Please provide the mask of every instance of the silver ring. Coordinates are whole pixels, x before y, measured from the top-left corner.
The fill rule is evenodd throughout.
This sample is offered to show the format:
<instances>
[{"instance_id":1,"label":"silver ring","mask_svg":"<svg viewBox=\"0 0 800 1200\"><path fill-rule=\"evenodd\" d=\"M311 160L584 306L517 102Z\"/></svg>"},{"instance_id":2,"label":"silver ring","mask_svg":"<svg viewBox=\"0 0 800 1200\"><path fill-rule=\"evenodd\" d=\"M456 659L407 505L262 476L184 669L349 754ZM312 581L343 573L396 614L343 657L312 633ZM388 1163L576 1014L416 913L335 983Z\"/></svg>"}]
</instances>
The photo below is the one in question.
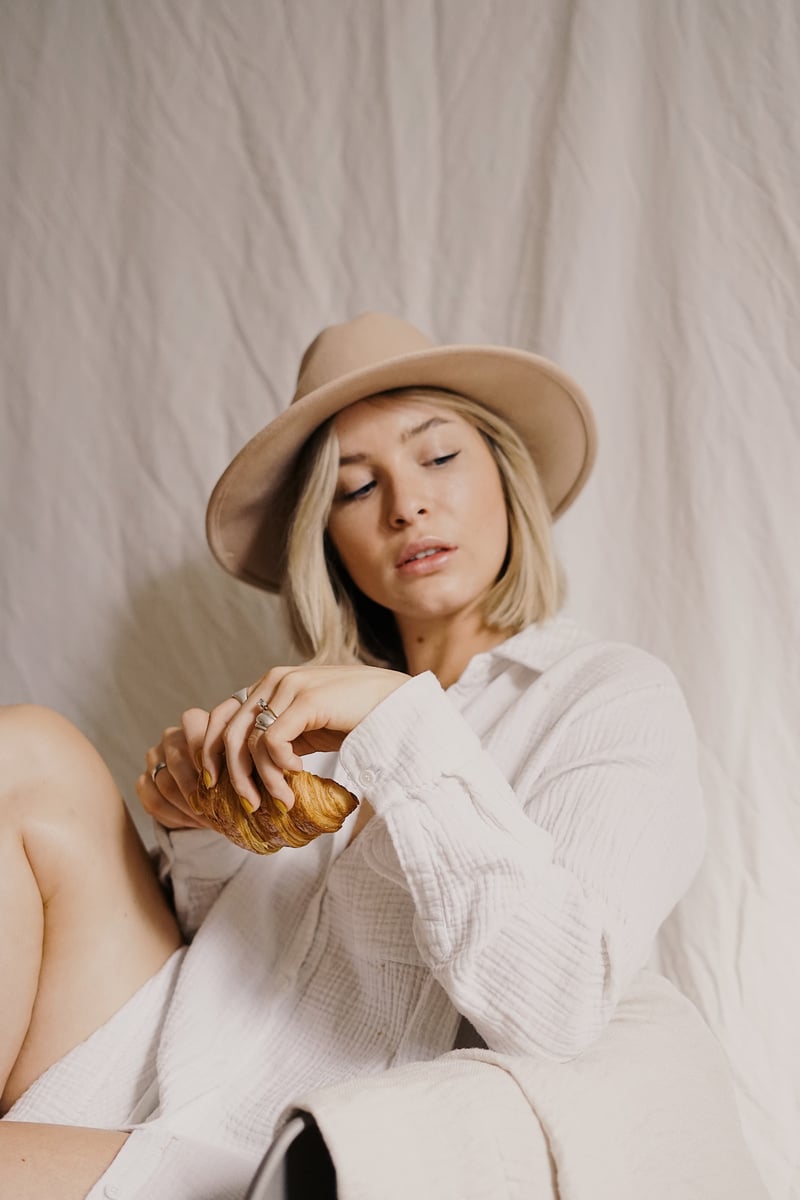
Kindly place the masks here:
<instances>
[{"instance_id":1,"label":"silver ring","mask_svg":"<svg viewBox=\"0 0 800 1200\"><path fill-rule=\"evenodd\" d=\"M254 724L254 728L261 731L267 730L277 719L276 715L266 705L264 709L257 715Z\"/></svg>"},{"instance_id":2,"label":"silver ring","mask_svg":"<svg viewBox=\"0 0 800 1200\"><path fill-rule=\"evenodd\" d=\"M151 779L155 784L156 780L156 777L160 770L166 768L167 764L165 761L159 761L151 771Z\"/></svg>"},{"instance_id":3,"label":"silver ring","mask_svg":"<svg viewBox=\"0 0 800 1200\"><path fill-rule=\"evenodd\" d=\"M230 697L236 699L240 704L244 704L244 703L248 698L248 693L247 688L243 688L231 694L233 695Z\"/></svg>"}]
</instances>

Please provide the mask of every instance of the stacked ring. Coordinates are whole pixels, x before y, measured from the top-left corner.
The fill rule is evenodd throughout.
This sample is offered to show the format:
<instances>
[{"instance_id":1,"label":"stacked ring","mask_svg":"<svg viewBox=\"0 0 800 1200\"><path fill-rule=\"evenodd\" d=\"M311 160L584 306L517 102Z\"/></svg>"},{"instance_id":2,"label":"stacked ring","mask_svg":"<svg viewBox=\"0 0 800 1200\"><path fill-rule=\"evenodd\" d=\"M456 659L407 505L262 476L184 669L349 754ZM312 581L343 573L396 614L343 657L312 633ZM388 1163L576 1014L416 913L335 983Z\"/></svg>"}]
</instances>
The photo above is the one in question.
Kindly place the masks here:
<instances>
[{"instance_id":1,"label":"stacked ring","mask_svg":"<svg viewBox=\"0 0 800 1200\"><path fill-rule=\"evenodd\" d=\"M270 707L263 699L259 699L258 703L261 710L256 717L254 727L259 730L263 731L267 729L277 720L277 716Z\"/></svg>"}]
</instances>

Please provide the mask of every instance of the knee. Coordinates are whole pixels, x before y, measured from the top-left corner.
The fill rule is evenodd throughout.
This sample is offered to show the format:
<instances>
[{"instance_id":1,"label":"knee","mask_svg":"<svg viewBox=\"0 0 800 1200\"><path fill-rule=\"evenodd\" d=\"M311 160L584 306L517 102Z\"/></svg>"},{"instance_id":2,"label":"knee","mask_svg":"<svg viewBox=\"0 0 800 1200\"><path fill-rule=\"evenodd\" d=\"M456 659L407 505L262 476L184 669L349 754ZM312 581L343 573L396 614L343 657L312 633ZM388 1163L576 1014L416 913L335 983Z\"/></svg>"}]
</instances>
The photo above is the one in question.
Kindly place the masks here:
<instances>
[{"instance_id":1,"label":"knee","mask_svg":"<svg viewBox=\"0 0 800 1200\"><path fill-rule=\"evenodd\" d=\"M107 772L105 765L94 747L74 724L55 710L37 704L18 704L0 707L0 780L6 789L26 784L40 783L55 780L61 782L77 774L84 777Z\"/></svg>"},{"instance_id":2,"label":"knee","mask_svg":"<svg viewBox=\"0 0 800 1200\"><path fill-rule=\"evenodd\" d=\"M29 703L21 703L0 707L0 755L18 757L24 754L36 756L45 755L49 757L54 746L58 746L65 741L71 742L83 737L79 730L66 718L56 711L45 706Z\"/></svg>"}]
</instances>

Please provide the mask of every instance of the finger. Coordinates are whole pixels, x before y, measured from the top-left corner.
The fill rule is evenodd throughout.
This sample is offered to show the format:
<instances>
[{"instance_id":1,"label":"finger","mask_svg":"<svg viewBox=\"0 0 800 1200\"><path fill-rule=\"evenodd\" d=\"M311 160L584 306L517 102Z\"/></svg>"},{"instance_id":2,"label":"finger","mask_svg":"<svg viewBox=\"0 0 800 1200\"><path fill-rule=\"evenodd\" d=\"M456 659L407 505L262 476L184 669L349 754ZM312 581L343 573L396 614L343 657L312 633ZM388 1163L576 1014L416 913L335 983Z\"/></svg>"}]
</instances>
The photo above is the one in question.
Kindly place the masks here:
<instances>
[{"instance_id":1,"label":"finger","mask_svg":"<svg viewBox=\"0 0 800 1200\"><path fill-rule=\"evenodd\" d=\"M188 804L190 796L198 790L198 769L193 761L182 731L178 731L170 737L165 737L163 759L167 767L158 773L154 782L163 795L176 803L187 812L191 810Z\"/></svg>"},{"instance_id":2,"label":"finger","mask_svg":"<svg viewBox=\"0 0 800 1200\"><path fill-rule=\"evenodd\" d=\"M275 687L285 674L294 668L278 667L272 669L250 689L248 700L231 713L224 704L212 711L203 751L203 765L215 783L221 765L220 748L233 783L240 795L250 799L255 803L258 793L250 780L253 764L247 741L253 731L256 718L268 704ZM225 726L217 740L212 742L212 726L216 735L218 713L228 718Z\"/></svg>"},{"instance_id":3,"label":"finger","mask_svg":"<svg viewBox=\"0 0 800 1200\"><path fill-rule=\"evenodd\" d=\"M328 727L328 717L319 706L319 690L306 687L307 672L301 667L284 673L272 696L269 706L272 713L280 717L265 730L266 745L272 758L281 769L292 770L304 769L301 755L330 750L338 751L346 733Z\"/></svg>"},{"instance_id":4,"label":"finger","mask_svg":"<svg viewBox=\"0 0 800 1200\"><path fill-rule=\"evenodd\" d=\"M204 741L208 727L210 715L208 711L197 707L186 710L181 716L181 725L189 752L194 766L197 771L202 770L201 755Z\"/></svg>"},{"instance_id":5,"label":"finger","mask_svg":"<svg viewBox=\"0 0 800 1200\"><path fill-rule=\"evenodd\" d=\"M226 759L232 782L239 795L251 806L259 801L259 792L253 777L254 770L271 795L290 809L294 801L293 793L283 777L283 769L302 770L302 763L291 744L286 744L280 731L284 728L281 716L276 716L275 700L268 706L258 698L259 710L253 715L245 713L231 723L225 735ZM250 717L252 724L245 728L244 721ZM268 728L262 724L268 717L271 723Z\"/></svg>"},{"instance_id":6,"label":"finger","mask_svg":"<svg viewBox=\"0 0 800 1200\"><path fill-rule=\"evenodd\" d=\"M226 750L224 736L229 725L243 707L235 697L229 697L213 709L208 715L207 725L200 749L199 765L204 774L205 786L211 786L217 782L225 758Z\"/></svg>"},{"instance_id":7,"label":"finger","mask_svg":"<svg viewBox=\"0 0 800 1200\"><path fill-rule=\"evenodd\" d=\"M283 771L275 762L271 755L264 732L255 730L249 739L249 748L254 768L270 796L287 811L293 807L295 799L293 791L284 777ZM259 794L251 778L248 782L257 795ZM292 769L301 769L301 765Z\"/></svg>"},{"instance_id":8,"label":"finger","mask_svg":"<svg viewBox=\"0 0 800 1200\"><path fill-rule=\"evenodd\" d=\"M341 712L335 714L329 709L330 687L323 674L334 670L324 666L311 669L298 668L285 675L277 685L270 703L270 708L280 720L269 728L267 742L272 756L278 765L286 769L297 769L296 752L316 748L321 735L326 745L338 746L350 728L346 715Z\"/></svg>"},{"instance_id":9,"label":"finger","mask_svg":"<svg viewBox=\"0 0 800 1200\"><path fill-rule=\"evenodd\" d=\"M164 805L174 807L194 823L197 819L197 815L188 799L197 790L198 776L196 767L190 762L182 730L175 726L164 731L163 742L149 750L146 757L147 767L146 776L152 786L145 789L143 801L148 809L157 808L160 813L166 811Z\"/></svg>"},{"instance_id":10,"label":"finger","mask_svg":"<svg viewBox=\"0 0 800 1200\"><path fill-rule=\"evenodd\" d=\"M272 724L264 730L254 729L248 739L248 749L254 767L268 792L289 809L294 805L294 793L284 777L284 771L298 771L303 769L303 761L297 752L298 748L307 747L310 751L314 748L303 735L306 730L318 730L318 716L308 703L298 698L284 711L279 712ZM274 713L280 703L275 699L270 707ZM239 778L238 782L244 785L244 780Z\"/></svg>"},{"instance_id":11,"label":"finger","mask_svg":"<svg viewBox=\"0 0 800 1200\"><path fill-rule=\"evenodd\" d=\"M170 727L165 730L161 741L156 745L152 746L147 750L145 758L147 771L153 770L158 763L164 760L164 739L176 732L178 727Z\"/></svg>"},{"instance_id":12,"label":"finger","mask_svg":"<svg viewBox=\"0 0 800 1200\"><path fill-rule=\"evenodd\" d=\"M187 813L168 800L154 784L149 774L145 772L139 776L136 782L137 795L145 811L162 825L169 829L192 828L201 828L208 827L208 822L192 813ZM163 769L158 775L165 774Z\"/></svg>"},{"instance_id":13,"label":"finger","mask_svg":"<svg viewBox=\"0 0 800 1200\"><path fill-rule=\"evenodd\" d=\"M155 779L167 769L166 760L166 749L163 740L155 746L149 748L145 757L145 768L146 774L156 788ZM164 736L166 737L171 731L166 729Z\"/></svg>"},{"instance_id":14,"label":"finger","mask_svg":"<svg viewBox=\"0 0 800 1200\"><path fill-rule=\"evenodd\" d=\"M226 764L232 786L249 811L256 811L261 805L261 796L253 776L255 764L252 752L262 737L262 730L253 726L244 729L245 742L240 742L243 726L238 722L239 728L229 726L224 736ZM265 783L270 794L274 794L273 788L277 788L279 794L286 788L281 773L274 765L268 762L266 766L266 776Z\"/></svg>"},{"instance_id":15,"label":"finger","mask_svg":"<svg viewBox=\"0 0 800 1200\"><path fill-rule=\"evenodd\" d=\"M260 744L264 749L272 762L279 771L290 770L294 771L303 769L302 759L297 752L298 748L304 744L303 733L307 730L318 728L313 718L309 721L303 715L302 707L299 702L295 702L292 706L280 714L268 728L254 731L260 733Z\"/></svg>"},{"instance_id":16,"label":"finger","mask_svg":"<svg viewBox=\"0 0 800 1200\"><path fill-rule=\"evenodd\" d=\"M191 795L197 791L200 768L198 764L202 742L207 726L209 714L201 709L191 709L182 714L181 727L166 731L163 740L164 752L163 756L170 774L183 798L188 801Z\"/></svg>"}]
</instances>

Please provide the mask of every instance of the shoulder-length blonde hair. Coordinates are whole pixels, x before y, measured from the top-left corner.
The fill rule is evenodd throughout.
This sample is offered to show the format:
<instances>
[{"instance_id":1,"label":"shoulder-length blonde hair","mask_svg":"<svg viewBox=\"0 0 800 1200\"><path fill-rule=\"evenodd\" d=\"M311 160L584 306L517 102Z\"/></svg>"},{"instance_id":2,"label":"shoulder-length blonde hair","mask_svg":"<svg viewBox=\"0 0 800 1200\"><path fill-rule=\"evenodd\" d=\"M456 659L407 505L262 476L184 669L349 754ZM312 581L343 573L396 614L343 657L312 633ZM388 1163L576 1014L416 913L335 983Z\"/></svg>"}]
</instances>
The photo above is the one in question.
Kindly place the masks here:
<instances>
[{"instance_id":1,"label":"shoulder-length blonde hair","mask_svg":"<svg viewBox=\"0 0 800 1200\"><path fill-rule=\"evenodd\" d=\"M301 654L318 662L335 663L362 662L405 670L405 657L393 614L364 595L350 580L326 531L338 477L339 447L332 419L324 423L306 443L299 465L299 496L288 538L287 577L284 593L290 629ZM564 599L564 578L553 547L551 517L534 463L516 431L503 419L472 400L443 390L416 388L395 390L369 398L374 401L386 397L429 403L456 413L481 432L496 462L505 496L508 516L508 547L502 570L483 600L483 614L488 626L514 634L533 622L545 620L557 612Z\"/></svg>"}]
</instances>

